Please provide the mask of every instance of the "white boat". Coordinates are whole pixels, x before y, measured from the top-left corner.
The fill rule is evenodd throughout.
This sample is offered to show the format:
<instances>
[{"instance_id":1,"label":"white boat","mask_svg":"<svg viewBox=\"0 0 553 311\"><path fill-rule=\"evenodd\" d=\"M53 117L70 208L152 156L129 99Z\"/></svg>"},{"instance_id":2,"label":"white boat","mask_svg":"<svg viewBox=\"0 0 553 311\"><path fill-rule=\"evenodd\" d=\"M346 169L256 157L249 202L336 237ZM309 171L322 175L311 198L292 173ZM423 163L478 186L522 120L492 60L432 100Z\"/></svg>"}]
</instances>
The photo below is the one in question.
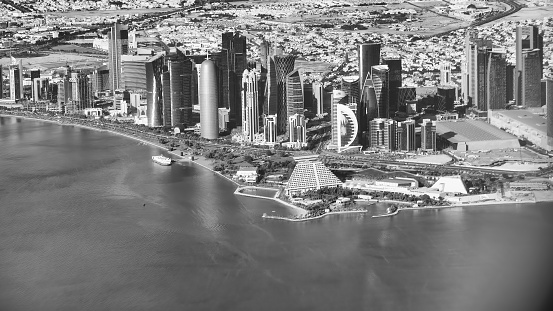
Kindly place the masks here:
<instances>
[{"instance_id":1,"label":"white boat","mask_svg":"<svg viewBox=\"0 0 553 311\"><path fill-rule=\"evenodd\" d=\"M171 165L172 161L172 159L167 157L162 156L164 155L161 155L157 156L152 156L152 160L156 163L160 165L166 166Z\"/></svg>"}]
</instances>

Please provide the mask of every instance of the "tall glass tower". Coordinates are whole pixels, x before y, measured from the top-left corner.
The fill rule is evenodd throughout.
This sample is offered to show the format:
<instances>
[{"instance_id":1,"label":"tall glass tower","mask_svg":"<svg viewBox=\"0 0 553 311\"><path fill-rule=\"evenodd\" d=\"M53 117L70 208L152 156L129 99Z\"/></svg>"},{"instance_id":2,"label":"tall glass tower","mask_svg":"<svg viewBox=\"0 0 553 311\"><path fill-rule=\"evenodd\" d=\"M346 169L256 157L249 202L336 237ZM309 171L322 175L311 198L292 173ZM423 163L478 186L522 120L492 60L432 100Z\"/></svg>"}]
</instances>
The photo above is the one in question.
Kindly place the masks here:
<instances>
[{"instance_id":1,"label":"tall glass tower","mask_svg":"<svg viewBox=\"0 0 553 311\"><path fill-rule=\"evenodd\" d=\"M109 48L108 53L108 63L111 86L112 92L120 88L121 62L121 55L126 55L129 49L128 38L128 26L115 23L108 35Z\"/></svg>"}]
</instances>

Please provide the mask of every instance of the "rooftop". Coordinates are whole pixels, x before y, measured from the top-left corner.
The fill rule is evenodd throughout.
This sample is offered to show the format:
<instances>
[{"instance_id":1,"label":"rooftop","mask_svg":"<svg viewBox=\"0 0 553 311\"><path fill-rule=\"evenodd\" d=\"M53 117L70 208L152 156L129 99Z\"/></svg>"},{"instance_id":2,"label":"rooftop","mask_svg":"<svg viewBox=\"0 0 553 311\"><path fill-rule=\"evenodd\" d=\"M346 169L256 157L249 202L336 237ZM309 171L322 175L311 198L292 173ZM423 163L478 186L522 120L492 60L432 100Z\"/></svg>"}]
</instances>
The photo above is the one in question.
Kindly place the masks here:
<instances>
[{"instance_id":1,"label":"rooftop","mask_svg":"<svg viewBox=\"0 0 553 311\"><path fill-rule=\"evenodd\" d=\"M499 113L505 116L516 120L521 123L538 130L543 132L547 132L547 121L546 117L536 114L532 113L525 109L520 110L494 110L494 113Z\"/></svg>"},{"instance_id":2,"label":"rooftop","mask_svg":"<svg viewBox=\"0 0 553 311\"><path fill-rule=\"evenodd\" d=\"M517 139L516 137L501 130L483 121L477 120L459 120L457 121L438 121L436 124L436 134L447 139L452 143L478 141L492 141Z\"/></svg>"}]
</instances>

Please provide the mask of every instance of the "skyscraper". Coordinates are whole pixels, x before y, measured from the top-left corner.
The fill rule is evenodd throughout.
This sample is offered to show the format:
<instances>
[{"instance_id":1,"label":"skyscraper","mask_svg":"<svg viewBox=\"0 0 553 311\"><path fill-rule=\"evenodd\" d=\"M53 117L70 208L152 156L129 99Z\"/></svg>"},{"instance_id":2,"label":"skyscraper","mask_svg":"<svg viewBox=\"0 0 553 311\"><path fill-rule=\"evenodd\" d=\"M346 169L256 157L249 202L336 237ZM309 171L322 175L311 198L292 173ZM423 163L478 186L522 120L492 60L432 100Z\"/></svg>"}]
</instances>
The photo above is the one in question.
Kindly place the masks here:
<instances>
[{"instance_id":1,"label":"skyscraper","mask_svg":"<svg viewBox=\"0 0 553 311\"><path fill-rule=\"evenodd\" d=\"M421 149L424 150L431 151L435 151L436 149L436 121L435 121L428 119L423 119L422 123L421 124Z\"/></svg>"},{"instance_id":2,"label":"skyscraper","mask_svg":"<svg viewBox=\"0 0 553 311\"><path fill-rule=\"evenodd\" d=\"M448 62L440 62L440 84L443 85L449 85L452 83L451 78L451 64Z\"/></svg>"},{"instance_id":3,"label":"skyscraper","mask_svg":"<svg viewBox=\"0 0 553 311\"><path fill-rule=\"evenodd\" d=\"M402 87L398 88L398 103L399 111L406 112L407 112L407 103L408 101L412 101L416 99L416 88L412 87Z\"/></svg>"},{"instance_id":4,"label":"skyscraper","mask_svg":"<svg viewBox=\"0 0 553 311\"><path fill-rule=\"evenodd\" d=\"M277 97L276 95L277 103L277 110L276 114L277 118L277 134L283 134L287 129L287 115L286 92L286 79L287 75L291 73L294 69L295 60L295 56L289 55L283 56L275 55L273 59L276 75Z\"/></svg>"},{"instance_id":5,"label":"skyscraper","mask_svg":"<svg viewBox=\"0 0 553 311\"><path fill-rule=\"evenodd\" d=\"M199 84L200 117L201 133L201 137L208 139L217 139L219 134L218 121L218 95L217 74L217 70L213 61L208 59L201 64L201 68Z\"/></svg>"},{"instance_id":6,"label":"skyscraper","mask_svg":"<svg viewBox=\"0 0 553 311\"><path fill-rule=\"evenodd\" d=\"M412 151L416 150L415 129L415 121L409 119L402 122L397 122L396 135L396 146L397 150L408 151Z\"/></svg>"},{"instance_id":7,"label":"skyscraper","mask_svg":"<svg viewBox=\"0 0 553 311\"><path fill-rule=\"evenodd\" d=\"M227 32L222 34L222 49L219 55L220 58L217 62L217 66L221 73L222 91L220 95L220 101L219 106L230 109L229 114L229 120L232 127L240 125L242 120L241 97L240 90L241 88L242 74L247 67L246 41L246 37L234 32Z\"/></svg>"},{"instance_id":8,"label":"skyscraper","mask_svg":"<svg viewBox=\"0 0 553 311\"><path fill-rule=\"evenodd\" d=\"M321 115L324 111L324 105L323 107L324 99L324 88L322 83L317 81L316 81L312 83L313 97L314 105L316 108L314 109L317 115Z\"/></svg>"},{"instance_id":9,"label":"skyscraper","mask_svg":"<svg viewBox=\"0 0 553 311\"><path fill-rule=\"evenodd\" d=\"M475 37L474 33L469 31L465 40L465 51L466 55L465 70L465 75L466 83L462 83L465 87L463 91L465 102L481 110L487 110L487 105L486 101L487 81L486 77L487 63L488 58L487 54L492 48L492 42L489 40Z\"/></svg>"},{"instance_id":10,"label":"skyscraper","mask_svg":"<svg viewBox=\"0 0 553 311\"><path fill-rule=\"evenodd\" d=\"M517 104L530 107L534 107L534 100L528 98L529 94L536 91L536 82L542 78L543 72L543 36L540 32L538 26L517 26L516 31L516 52L516 73L515 81L516 91L515 95ZM525 85L529 83L532 85Z\"/></svg>"},{"instance_id":11,"label":"skyscraper","mask_svg":"<svg viewBox=\"0 0 553 311\"><path fill-rule=\"evenodd\" d=\"M274 143L276 142L277 132L277 119L276 115L266 115L263 120L264 122L264 139L266 143Z\"/></svg>"},{"instance_id":12,"label":"skyscraper","mask_svg":"<svg viewBox=\"0 0 553 311\"><path fill-rule=\"evenodd\" d=\"M335 148L339 152L346 150L356 143L358 133L358 124L356 115L348 105L348 95L344 91L334 90L331 97L331 148Z\"/></svg>"},{"instance_id":13,"label":"skyscraper","mask_svg":"<svg viewBox=\"0 0 553 311\"><path fill-rule=\"evenodd\" d=\"M196 92L196 87L193 83L193 79L195 66L193 61L184 55L182 51L177 49L176 53L171 53L166 56L167 71L164 75L163 87L164 91L163 97L164 101L164 117L166 126L190 126L192 122L191 118L192 116L193 97Z\"/></svg>"},{"instance_id":14,"label":"skyscraper","mask_svg":"<svg viewBox=\"0 0 553 311\"><path fill-rule=\"evenodd\" d=\"M358 46L359 76L359 95L360 97L357 109L357 117L359 124L359 131L360 139L368 129L368 121L371 117L368 117L369 111L369 99L375 97L373 85L373 82L370 75L372 66L379 65L380 63L380 51L381 45L378 43L365 43Z\"/></svg>"},{"instance_id":15,"label":"skyscraper","mask_svg":"<svg viewBox=\"0 0 553 311\"><path fill-rule=\"evenodd\" d=\"M348 103L358 103L359 99L359 76L344 76L346 77L342 77L341 84L341 90L343 91L347 94L348 98Z\"/></svg>"},{"instance_id":16,"label":"skyscraper","mask_svg":"<svg viewBox=\"0 0 553 311\"><path fill-rule=\"evenodd\" d=\"M541 81L542 87L542 95L541 93L542 101L542 105L546 105L547 119L547 138L549 146L553 146L553 79L544 79Z\"/></svg>"},{"instance_id":17,"label":"skyscraper","mask_svg":"<svg viewBox=\"0 0 553 311\"><path fill-rule=\"evenodd\" d=\"M260 72L245 69L242 75L242 88L241 92L242 96L242 130L248 141L253 142L255 134L259 133L259 109L258 98L259 100L258 91L258 83L260 76Z\"/></svg>"},{"instance_id":18,"label":"skyscraper","mask_svg":"<svg viewBox=\"0 0 553 311\"><path fill-rule=\"evenodd\" d=\"M402 60L399 58L395 59L384 59L384 64L388 66L389 70L389 75L388 73L389 81L388 85L389 93L389 98L388 102L389 108L389 115L392 116L399 111L399 89L402 85Z\"/></svg>"},{"instance_id":19,"label":"skyscraper","mask_svg":"<svg viewBox=\"0 0 553 311\"><path fill-rule=\"evenodd\" d=\"M108 66L104 65L99 67L94 70L91 77L92 83L92 91L94 94L110 89L110 79Z\"/></svg>"},{"instance_id":20,"label":"skyscraper","mask_svg":"<svg viewBox=\"0 0 553 311\"><path fill-rule=\"evenodd\" d=\"M540 56L540 50L536 49L532 50L526 49L522 51L522 67L520 73L519 95L520 101L516 104L528 107L540 107L541 103L541 76L542 66Z\"/></svg>"},{"instance_id":21,"label":"skyscraper","mask_svg":"<svg viewBox=\"0 0 553 311\"><path fill-rule=\"evenodd\" d=\"M515 99L515 92L516 88L515 81L516 73L516 69L515 65L507 64L506 67L506 101L510 101Z\"/></svg>"},{"instance_id":22,"label":"skyscraper","mask_svg":"<svg viewBox=\"0 0 553 311\"><path fill-rule=\"evenodd\" d=\"M389 89L389 67L386 65L378 65L372 67L371 74L376 98L376 102L369 101L369 106L368 115L369 119L376 118L390 118Z\"/></svg>"},{"instance_id":23,"label":"skyscraper","mask_svg":"<svg viewBox=\"0 0 553 311\"><path fill-rule=\"evenodd\" d=\"M449 111L453 110L456 94L456 87L452 85L440 85L437 89L437 95L441 97L440 102L439 100L440 105L436 105L435 109L439 111Z\"/></svg>"},{"instance_id":24,"label":"skyscraper","mask_svg":"<svg viewBox=\"0 0 553 311\"><path fill-rule=\"evenodd\" d=\"M10 100L18 100L23 98L23 77L22 73L23 71L22 67L22 63L20 59L18 60L12 57L11 58L11 63L9 66L9 72L10 94Z\"/></svg>"},{"instance_id":25,"label":"skyscraper","mask_svg":"<svg viewBox=\"0 0 553 311\"><path fill-rule=\"evenodd\" d=\"M488 107L481 107L487 109L481 109L479 110L496 109L504 109L507 103L507 97L506 99L507 90L506 67L506 57L505 51L497 50L488 51L487 70L487 90L486 92L487 98L486 102Z\"/></svg>"},{"instance_id":26,"label":"skyscraper","mask_svg":"<svg viewBox=\"0 0 553 311\"><path fill-rule=\"evenodd\" d=\"M293 116L297 114L300 115L304 115L304 103L303 84L303 80L298 70L294 70L286 76L285 81L286 100L287 120L288 120Z\"/></svg>"},{"instance_id":27,"label":"skyscraper","mask_svg":"<svg viewBox=\"0 0 553 311\"><path fill-rule=\"evenodd\" d=\"M372 148L378 148L383 149L388 151L392 151L396 150L396 128L397 124L394 120L382 118L375 118L369 122L369 146Z\"/></svg>"},{"instance_id":28,"label":"skyscraper","mask_svg":"<svg viewBox=\"0 0 553 311\"><path fill-rule=\"evenodd\" d=\"M147 59L144 64L145 68L146 86L147 111L148 125L150 127L158 127L163 126L163 80L164 58L163 54L160 53Z\"/></svg>"},{"instance_id":29,"label":"skyscraper","mask_svg":"<svg viewBox=\"0 0 553 311\"><path fill-rule=\"evenodd\" d=\"M288 127L289 139L290 143L297 143L297 147L300 147L306 144L306 122L304 114L294 114L288 118Z\"/></svg>"},{"instance_id":30,"label":"skyscraper","mask_svg":"<svg viewBox=\"0 0 553 311\"><path fill-rule=\"evenodd\" d=\"M121 55L126 55L129 49L128 42L128 26L115 23L108 35L109 48L108 53L108 63L111 86L112 91L120 88L121 62Z\"/></svg>"}]
</instances>

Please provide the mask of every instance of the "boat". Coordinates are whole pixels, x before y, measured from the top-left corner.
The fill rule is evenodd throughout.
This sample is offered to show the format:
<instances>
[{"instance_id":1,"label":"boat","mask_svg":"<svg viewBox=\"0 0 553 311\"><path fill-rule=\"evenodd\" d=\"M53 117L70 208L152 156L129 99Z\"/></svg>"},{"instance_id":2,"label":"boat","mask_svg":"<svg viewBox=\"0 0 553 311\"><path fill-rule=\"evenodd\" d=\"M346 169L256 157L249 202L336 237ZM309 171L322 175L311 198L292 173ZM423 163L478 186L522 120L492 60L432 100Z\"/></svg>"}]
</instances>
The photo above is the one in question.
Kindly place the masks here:
<instances>
[{"instance_id":1,"label":"boat","mask_svg":"<svg viewBox=\"0 0 553 311\"><path fill-rule=\"evenodd\" d=\"M152 156L152 161L160 165L166 166L171 165L172 161L172 159L164 156L162 155L158 155L160 156Z\"/></svg>"}]
</instances>

